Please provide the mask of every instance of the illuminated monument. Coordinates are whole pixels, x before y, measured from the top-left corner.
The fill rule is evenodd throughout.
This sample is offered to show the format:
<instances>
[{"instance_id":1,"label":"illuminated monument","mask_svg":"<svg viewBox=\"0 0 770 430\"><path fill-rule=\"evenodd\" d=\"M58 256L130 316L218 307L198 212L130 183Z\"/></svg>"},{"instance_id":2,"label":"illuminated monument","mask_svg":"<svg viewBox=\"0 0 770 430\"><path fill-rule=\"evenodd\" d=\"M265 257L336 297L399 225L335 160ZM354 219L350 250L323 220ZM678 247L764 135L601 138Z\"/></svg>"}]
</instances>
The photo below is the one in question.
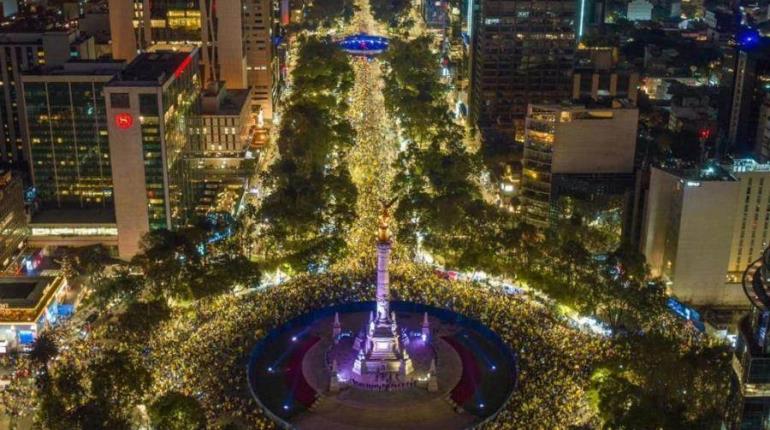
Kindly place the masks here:
<instances>
[{"instance_id":1,"label":"illuminated monument","mask_svg":"<svg viewBox=\"0 0 770 430\"><path fill-rule=\"evenodd\" d=\"M383 210L379 218L379 228L377 246L376 314L371 313L365 332L365 336L359 334L354 343L353 348L358 351L358 355L354 362L352 379L357 382L365 384L371 384L401 382L407 382L414 369L411 359L403 344L408 342L408 336L400 336L395 314L390 312L389 263L392 244L388 228L389 218L388 206L384 205Z\"/></svg>"},{"instance_id":2,"label":"illuminated monument","mask_svg":"<svg viewBox=\"0 0 770 430\"><path fill-rule=\"evenodd\" d=\"M471 428L494 414L508 401L516 383L515 356L500 338L480 323L452 310L416 302L391 300L389 263L393 244L388 228L390 219L389 204L384 204L378 221L375 301L344 302L322 307L288 321L265 336L253 348L247 371L250 389L260 408L283 428L348 430L357 429L401 430L408 428L427 430L462 430ZM404 292L404 282L421 282L419 278L407 280L396 271L393 286ZM356 281L371 285L369 277Z\"/></svg>"}]
</instances>

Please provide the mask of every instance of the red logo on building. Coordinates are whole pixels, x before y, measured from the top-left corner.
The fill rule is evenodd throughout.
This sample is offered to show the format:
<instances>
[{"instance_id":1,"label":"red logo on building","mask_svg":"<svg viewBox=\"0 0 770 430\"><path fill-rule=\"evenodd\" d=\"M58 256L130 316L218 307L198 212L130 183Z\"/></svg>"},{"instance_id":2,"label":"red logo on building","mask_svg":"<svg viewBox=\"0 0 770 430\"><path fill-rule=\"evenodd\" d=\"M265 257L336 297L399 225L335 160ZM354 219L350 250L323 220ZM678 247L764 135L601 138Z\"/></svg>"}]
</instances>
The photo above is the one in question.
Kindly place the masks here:
<instances>
[{"instance_id":1,"label":"red logo on building","mask_svg":"<svg viewBox=\"0 0 770 430\"><path fill-rule=\"evenodd\" d=\"M128 113L119 113L115 115L115 122L118 127L122 129L128 129L132 127L134 120L132 115Z\"/></svg>"}]
</instances>

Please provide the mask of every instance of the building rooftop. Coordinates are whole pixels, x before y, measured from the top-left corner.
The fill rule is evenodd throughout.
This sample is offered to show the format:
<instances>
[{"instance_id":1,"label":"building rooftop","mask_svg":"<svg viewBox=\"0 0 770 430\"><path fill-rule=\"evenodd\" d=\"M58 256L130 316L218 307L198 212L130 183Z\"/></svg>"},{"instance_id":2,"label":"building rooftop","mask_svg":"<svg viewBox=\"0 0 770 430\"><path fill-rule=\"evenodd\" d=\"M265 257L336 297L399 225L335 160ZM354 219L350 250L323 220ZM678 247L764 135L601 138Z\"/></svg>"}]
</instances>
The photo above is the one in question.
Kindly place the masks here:
<instances>
[{"instance_id":1,"label":"building rooftop","mask_svg":"<svg viewBox=\"0 0 770 430\"><path fill-rule=\"evenodd\" d=\"M727 166L731 169L733 173L756 172L770 172L770 163L761 164L752 159L735 159L731 165Z\"/></svg>"},{"instance_id":2,"label":"building rooftop","mask_svg":"<svg viewBox=\"0 0 770 430\"><path fill-rule=\"evenodd\" d=\"M27 298L33 291L39 282L28 280L6 280L4 281L0 281L0 300L9 300L13 299L18 300Z\"/></svg>"},{"instance_id":3,"label":"building rooftop","mask_svg":"<svg viewBox=\"0 0 770 430\"><path fill-rule=\"evenodd\" d=\"M26 76L68 76L89 75L112 76L124 69L127 63L123 60L99 59L101 60L71 60L61 66L53 67L39 67L23 73Z\"/></svg>"},{"instance_id":4,"label":"building rooftop","mask_svg":"<svg viewBox=\"0 0 770 430\"><path fill-rule=\"evenodd\" d=\"M44 276L34 277L12 276L0 277L0 322L8 324L32 324L39 320L57 293L66 283L63 277Z\"/></svg>"},{"instance_id":5,"label":"building rooftop","mask_svg":"<svg viewBox=\"0 0 770 430\"><path fill-rule=\"evenodd\" d=\"M15 276L11 277L0 277L0 304L9 308L34 308L43 297L45 289L55 278L51 277L28 277Z\"/></svg>"},{"instance_id":6,"label":"building rooftop","mask_svg":"<svg viewBox=\"0 0 770 430\"><path fill-rule=\"evenodd\" d=\"M594 110L621 109L637 109L635 105L629 100L620 98L612 98L614 99L591 100L586 103L568 103L570 102L559 104L532 104L533 110L543 110L565 112L581 112Z\"/></svg>"},{"instance_id":7,"label":"building rooftop","mask_svg":"<svg viewBox=\"0 0 770 430\"><path fill-rule=\"evenodd\" d=\"M245 106L249 103L251 96L251 90L247 89L239 90L231 90L227 89L225 95L218 100L218 106L213 106L208 103L203 103L201 114L207 116L237 116L241 114ZM216 97L214 94L209 97ZM206 95L202 95L202 97L206 97Z\"/></svg>"},{"instance_id":8,"label":"building rooftop","mask_svg":"<svg viewBox=\"0 0 770 430\"><path fill-rule=\"evenodd\" d=\"M133 61L108 84L111 86L160 86L173 77L179 75L193 62L194 52L156 51L158 52L145 53L141 54Z\"/></svg>"},{"instance_id":9,"label":"building rooftop","mask_svg":"<svg viewBox=\"0 0 770 430\"><path fill-rule=\"evenodd\" d=\"M43 11L39 13L26 13L22 12L0 23L0 33L34 33L72 31L62 19L59 15L47 11Z\"/></svg>"},{"instance_id":10,"label":"building rooftop","mask_svg":"<svg viewBox=\"0 0 770 430\"><path fill-rule=\"evenodd\" d=\"M710 160L698 166L682 165L678 163L670 163L659 166L660 169L665 171L684 180L693 181L710 181L717 182L722 181L733 182L738 180L731 171L720 165L717 161Z\"/></svg>"}]
</instances>

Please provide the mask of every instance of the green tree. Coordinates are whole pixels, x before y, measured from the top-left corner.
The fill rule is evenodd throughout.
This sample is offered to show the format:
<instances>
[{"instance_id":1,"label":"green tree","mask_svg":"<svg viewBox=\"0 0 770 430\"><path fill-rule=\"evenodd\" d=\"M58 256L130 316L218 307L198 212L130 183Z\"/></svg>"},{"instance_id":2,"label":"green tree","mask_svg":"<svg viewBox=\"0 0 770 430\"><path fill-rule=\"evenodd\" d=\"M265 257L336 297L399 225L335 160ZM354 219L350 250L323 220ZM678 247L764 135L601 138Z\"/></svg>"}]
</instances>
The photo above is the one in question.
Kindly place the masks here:
<instances>
[{"instance_id":1,"label":"green tree","mask_svg":"<svg viewBox=\"0 0 770 430\"><path fill-rule=\"evenodd\" d=\"M290 171L273 177L275 185L274 191L265 199L258 215L259 219L263 221L262 238L269 246L265 250L277 258L266 262L268 266L282 263L286 263L296 270L306 270L310 264L321 262L330 263L343 254L346 237L355 215L356 190L344 165L327 171L320 170L308 175L300 175ZM281 160L273 171L279 170L283 166L290 164L290 160Z\"/></svg>"},{"instance_id":2,"label":"green tree","mask_svg":"<svg viewBox=\"0 0 770 430\"><path fill-rule=\"evenodd\" d=\"M46 391L46 387L42 387L38 392L39 400L38 405L37 416L43 427L49 430L68 430L78 428L71 416L68 413L61 398L54 394Z\"/></svg>"},{"instance_id":3,"label":"green tree","mask_svg":"<svg viewBox=\"0 0 770 430\"><path fill-rule=\"evenodd\" d=\"M117 404L104 397L95 397L110 390L104 390L94 385L104 382L106 378L94 378L91 367L85 372L74 363L66 361L54 367L52 372L44 374L38 378L38 417L43 428L51 430L73 430L108 429L127 430L131 428L128 417L127 404ZM123 366L109 366L112 370L119 371L131 370ZM128 382L126 378L120 378L121 385ZM132 372L128 377L135 376L142 376ZM119 393L126 393L121 388Z\"/></svg>"},{"instance_id":4,"label":"green tree","mask_svg":"<svg viewBox=\"0 0 770 430\"><path fill-rule=\"evenodd\" d=\"M206 428L207 424L205 413L199 402L193 397L174 391L166 393L152 403L149 409L149 413L152 425L155 429L170 430L201 430Z\"/></svg>"},{"instance_id":5,"label":"green tree","mask_svg":"<svg viewBox=\"0 0 770 430\"><path fill-rule=\"evenodd\" d=\"M463 133L448 110L445 85L441 83L438 75L439 57L431 51L431 38L421 37L411 40L393 39L383 58L386 64L384 95L387 109L398 121L402 135L411 142L399 158L393 185L395 195L399 196L395 217L398 223L398 240L415 248L419 244L452 268L485 267L496 267L492 257L499 249L503 227L506 223L499 215L497 209L484 201L478 182L482 166L476 156L468 152L462 143Z\"/></svg>"},{"instance_id":6,"label":"green tree","mask_svg":"<svg viewBox=\"0 0 770 430\"><path fill-rule=\"evenodd\" d=\"M65 254L59 261L60 268L60 272L64 278L67 282L72 282L78 274L78 273L73 262L73 258L70 256Z\"/></svg>"},{"instance_id":7,"label":"green tree","mask_svg":"<svg viewBox=\"0 0 770 430\"><path fill-rule=\"evenodd\" d=\"M448 141L442 146L440 142L434 142L422 150L415 144L410 144L406 152L401 155L399 171L394 180L394 194L400 197L395 215L398 225L399 240L415 247L418 243L442 259L449 267L464 268L489 264L485 261L490 254L491 239L498 233L498 225L489 222L496 214L496 208L490 207L483 199L479 188L474 179L479 174L479 163L456 141Z\"/></svg>"},{"instance_id":8,"label":"green tree","mask_svg":"<svg viewBox=\"0 0 770 430\"><path fill-rule=\"evenodd\" d=\"M291 75L294 88L290 104L295 104L300 101L308 101L320 107L330 109L335 113L343 113L347 108L347 98L341 96L348 93L353 86L354 80L354 74L347 54L342 51L331 38L323 38L315 36L303 36L298 37L299 48L297 61Z\"/></svg>"},{"instance_id":9,"label":"green tree","mask_svg":"<svg viewBox=\"0 0 770 430\"><path fill-rule=\"evenodd\" d=\"M162 323L170 318L171 312L165 300L160 299L156 299L148 302L139 301L135 301L128 304L123 312L119 315L117 320L118 336L126 339L130 341L135 340L144 340Z\"/></svg>"},{"instance_id":10,"label":"green tree","mask_svg":"<svg viewBox=\"0 0 770 430\"><path fill-rule=\"evenodd\" d=\"M729 392L730 356L729 349L724 345L714 343L697 334L684 330L651 331L643 334L633 334L623 340L627 354L612 366L608 376L598 381L599 407L605 422L604 428L652 429L665 428L690 429L719 429L724 415L724 410Z\"/></svg>"},{"instance_id":11,"label":"green tree","mask_svg":"<svg viewBox=\"0 0 770 430\"><path fill-rule=\"evenodd\" d=\"M143 239L141 243L141 252L132 259L132 264L142 269L145 279L149 284L154 295L183 300L192 298L190 286L191 281L198 278L202 274L203 262L199 247L205 240L206 234L201 228L195 227L172 231L163 229L150 232Z\"/></svg>"},{"instance_id":12,"label":"green tree","mask_svg":"<svg viewBox=\"0 0 770 430\"><path fill-rule=\"evenodd\" d=\"M133 429L130 420L127 416L119 415L110 415L115 410L103 407L105 406L96 400L90 400L78 408L74 413L74 420L75 426L71 427L81 430L95 429L128 430Z\"/></svg>"},{"instance_id":13,"label":"green tree","mask_svg":"<svg viewBox=\"0 0 770 430\"><path fill-rule=\"evenodd\" d=\"M79 423L78 412L82 406L87 394L80 368L71 363L65 362L50 371L38 377L39 396L38 411L38 417L44 428L52 430L64 430L76 428L84 428Z\"/></svg>"},{"instance_id":14,"label":"green tree","mask_svg":"<svg viewBox=\"0 0 770 430\"><path fill-rule=\"evenodd\" d=\"M69 249L69 254L73 257L75 268L80 274L91 275L97 273L104 269L105 265L116 262L114 258L110 254L109 250L103 245L94 245Z\"/></svg>"},{"instance_id":15,"label":"green tree","mask_svg":"<svg viewBox=\"0 0 770 430\"><path fill-rule=\"evenodd\" d=\"M490 179L493 183L497 183L509 176L511 171L521 170L520 164L523 154L523 146L517 143L510 135L503 133L491 131L485 131L483 139L481 141L480 153L485 167L490 174Z\"/></svg>"},{"instance_id":16,"label":"green tree","mask_svg":"<svg viewBox=\"0 0 770 430\"><path fill-rule=\"evenodd\" d=\"M292 269L302 271L326 266L344 254L345 240L355 215L356 190L344 161L346 153L353 141L353 130L345 115L348 108L347 95L353 85L353 73L349 58L329 39L314 37L300 37L297 64L292 73L294 89L284 113L277 143L280 158L271 166L263 177L265 185L270 191L254 216L263 248L263 263L268 267L287 265Z\"/></svg>"},{"instance_id":17,"label":"green tree","mask_svg":"<svg viewBox=\"0 0 770 430\"><path fill-rule=\"evenodd\" d=\"M261 275L258 265L242 255L233 253L219 256L216 260L209 263L206 268L206 275L196 285L194 292L197 298L211 296L232 290L233 287L237 285L248 287L253 287L259 283Z\"/></svg>"},{"instance_id":18,"label":"green tree","mask_svg":"<svg viewBox=\"0 0 770 430\"><path fill-rule=\"evenodd\" d=\"M435 141L458 140L461 136L461 130L454 123L445 98L447 87L439 80L439 57L431 51L431 38L424 36L411 40L391 39L389 49L382 57L387 66L384 78L385 85L383 91L386 107L398 121L405 137L423 146Z\"/></svg>"},{"instance_id":19,"label":"green tree","mask_svg":"<svg viewBox=\"0 0 770 430\"><path fill-rule=\"evenodd\" d=\"M141 401L150 386L152 378L149 372L133 354L125 350L111 348L102 352L99 357L92 361L89 368L91 395L96 405L104 411L107 418L108 428L120 427L129 420L131 409Z\"/></svg>"},{"instance_id":20,"label":"green tree","mask_svg":"<svg viewBox=\"0 0 770 430\"><path fill-rule=\"evenodd\" d=\"M29 355L32 362L43 368L47 368L49 362L59 354L59 348L57 339L54 333L51 330L43 332L38 336L33 345Z\"/></svg>"},{"instance_id":21,"label":"green tree","mask_svg":"<svg viewBox=\"0 0 770 430\"><path fill-rule=\"evenodd\" d=\"M236 219L234 227L235 231L234 238L240 248L240 252L245 254L250 259L254 249L257 230L256 229L257 208L252 203L247 203L243 208Z\"/></svg>"},{"instance_id":22,"label":"green tree","mask_svg":"<svg viewBox=\"0 0 770 430\"><path fill-rule=\"evenodd\" d=\"M103 309L114 303L124 303L132 301L136 299L142 291L145 285L141 277L133 275L129 272L128 268L125 267L117 270L113 276L107 277L95 276L97 277L91 277L88 283L89 291L84 301L85 305L94 307L98 309Z\"/></svg>"},{"instance_id":23,"label":"green tree","mask_svg":"<svg viewBox=\"0 0 770 430\"><path fill-rule=\"evenodd\" d=\"M410 0L369 0L372 14L376 20L389 25L392 28L397 27L404 24L404 21L408 16L411 4Z\"/></svg>"},{"instance_id":24,"label":"green tree","mask_svg":"<svg viewBox=\"0 0 770 430\"><path fill-rule=\"evenodd\" d=\"M299 29L304 29L315 30L321 27L332 28L339 22L346 24L350 22L354 11L354 5L352 0L316 0L311 3L306 4L305 15L301 23L297 24L292 23L290 29L294 30Z\"/></svg>"}]
</instances>

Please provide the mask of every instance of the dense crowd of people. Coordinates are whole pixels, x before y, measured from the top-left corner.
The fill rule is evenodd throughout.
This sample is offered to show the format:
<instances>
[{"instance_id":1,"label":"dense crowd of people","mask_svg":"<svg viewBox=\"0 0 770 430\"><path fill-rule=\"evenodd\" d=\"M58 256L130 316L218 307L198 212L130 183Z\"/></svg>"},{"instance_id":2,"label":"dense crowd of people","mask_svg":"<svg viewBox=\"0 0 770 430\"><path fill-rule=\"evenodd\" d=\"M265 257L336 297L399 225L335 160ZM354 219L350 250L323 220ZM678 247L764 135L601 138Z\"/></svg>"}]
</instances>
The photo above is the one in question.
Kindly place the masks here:
<instances>
[{"instance_id":1,"label":"dense crowd of people","mask_svg":"<svg viewBox=\"0 0 770 430\"><path fill-rule=\"evenodd\" d=\"M393 40L385 82L385 101L379 99L382 78L378 62L361 61L350 64L327 39L310 38L310 49L299 50L296 79L292 76L293 96L283 113L284 121L311 124L304 127L285 127L276 145L285 164L275 163L273 190L268 195L258 218L272 220L266 247L284 265L289 258L296 268L304 269L319 248L334 256L347 254L327 250L341 248L362 256L322 274L299 274L281 285L240 294L224 294L194 300L190 303L171 303L171 316L151 330L129 339L119 336L119 319L102 316L99 327L86 338L70 336L61 342L63 348L49 370L53 373L69 364L83 373L109 348L132 352L151 373L151 383L139 402L149 405L166 393L178 392L195 398L204 409L212 428L231 422L245 429L265 429L277 427L254 399L248 385L247 362L254 344L274 329L296 317L324 307L369 300L374 297L374 255L368 253L369 226L374 225L380 194L386 194L393 171L386 171L397 155L383 143L395 144L393 117L404 138L423 144L415 147L413 158L432 161L470 159L459 144L461 137L446 107L444 88L435 78L435 57L428 55L429 43ZM444 308L477 320L498 334L517 356L518 384L510 400L479 427L487 429L558 429L597 423L595 405L589 405L591 377L597 367L616 352L611 340L579 330L547 305L526 294L515 294L465 281L454 281L437 276L429 267L398 260L391 269L392 299ZM29 412L36 407L35 387L27 359L1 367L17 369L9 376L10 385L0 392L0 404L11 416ZM445 187L449 196L465 186L481 201L470 170L453 170L457 180ZM367 6L359 7L351 28L373 30ZM304 203L313 216L302 217L293 202L296 184L306 187ZM562 270L548 254L544 266L551 266L572 283L592 285L576 276L576 270ZM280 188L291 163L309 166L314 175L290 176ZM405 196L437 194L435 181L410 190ZM348 158L329 174L328 159L351 150ZM412 87L404 88L402 82L432 83L424 93L414 96ZM353 215L357 217L343 243L327 231L347 231ZM532 255L522 252L528 267L533 267L538 275L545 270L530 261ZM341 200L353 185L358 191L357 199ZM444 181L449 177L444 170L434 170L432 177ZM576 292L575 284L553 283L560 289ZM424 148L434 140L443 142L439 151ZM479 220L469 215L466 225L475 231ZM319 211L334 200L337 209ZM399 62L396 47L400 42L403 61ZM455 237L458 229L454 223L448 237ZM316 214L345 214L319 219ZM450 142L457 151L444 154ZM318 225L339 227L323 229L318 236ZM429 200L426 208L440 207ZM422 68L415 66L417 58L423 61ZM344 163L350 163L350 179ZM415 59L414 52L426 53ZM451 249L462 249L452 242ZM301 232L288 237L286 232Z\"/></svg>"},{"instance_id":2,"label":"dense crowd of people","mask_svg":"<svg viewBox=\"0 0 770 430\"><path fill-rule=\"evenodd\" d=\"M223 295L216 298L199 300L191 306L175 308L172 317L137 343L118 345L142 356L146 366L152 373L152 388L144 395L147 403L172 390L195 397L205 409L210 423L237 422L246 428L265 429L275 426L254 401L248 386L246 366L251 350L257 341L270 331L293 318L323 307L373 299L374 290L374 270L338 271L316 275L299 275L282 285L242 295ZM404 263L394 265L391 275L393 299L425 304L448 309L478 320L500 335L517 355L519 372L517 389L503 409L484 424L486 429L527 428L536 423L547 428L563 428L571 424L584 423L592 419L585 395L593 365L611 350L607 341L576 330L543 305L524 295L513 295L471 283L442 279L426 267ZM115 344L111 319L87 339L72 340L57 360L57 367L70 362L83 369L99 355L94 353L106 344ZM22 389L27 384L12 384L12 390ZM13 396L14 400L4 404L17 404L20 396ZM35 396L27 395L28 402L32 402Z\"/></svg>"},{"instance_id":3,"label":"dense crowd of people","mask_svg":"<svg viewBox=\"0 0 770 430\"><path fill-rule=\"evenodd\" d=\"M170 317L151 329L129 336L120 336L123 306L118 304L102 315L87 337L73 336L73 330L57 330L62 348L48 369L53 373L69 365L86 373L107 349L127 350L151 372L149 389L144 390L136 403L150 404L168 392L179 392L196 399L204 409L213 428L223 423L236 422L243 428L271 428L275 426L253 398L249 388L246 368L250 353L257 341L287 321L323 307L373 300L375 275L373 261L361 268L339 266L325 273L297 275L280 285L234 294L223 294L172 305ZM481 427L492 429L525 428L566 428L573 425L589 425L598 423L596 404L591 404L592 374L610 359L625 354L612 339L582 331L546 303L531 295L467 281L450 280L435 273L430 267L413 263L397 253L391 271L392 299L444 308L479 321L498 334L517 356L518 384L510 400ZM22 358L16 369L10 385L0 394L0 404L8 413L29 415L36 408L35 388L28 361Z\"/></svg>"},{"instance_id":4,"label":"dense crowd of people","mask_svg":"<svg viewBox=\"0 0 770 430\"><path fill-rule=\"evenodd\" d=\"M256 341L272 329L295 317L322 307L371 299L374 292L374 271L336 272L318 275L301 275L280 286L241 296L225 296L198 304L193 308L178 312L172 320L153 333L148 343L154 378L154 391L159 394L173 390L193 395L201 401L209 416L210 422L235 421L244 423L250 428L269 428L273 426L253 399L248 387L246 365L250 351ZM525 296L515 296L469 283L441 279L426 268L405 264L396 267L392 274L392 292L395 299L443 307L479 320L500 335L519 356L519 385L511 400L498 415L485 425L489 428L525 428L535 423L551 429L591 420L585 394L593 364L608 352L609 346L600 338L581 333L556 317L549 309Z\"/></svg>"},{"instance_id":5,"label":"dense crowd of people","mask_svg":"<svg viewBox=\"0 0 770 430\"><path fill-rule=\"evenodd\" d=\"M5 382L3 389L0 392L0 406L2 406L2 411L14 419L23 415L28 414L30 410L34 410L35 404L35 386L30 377L32 373L30 360L24 355L16 356L3 355L0 359L0 369L6 369L7 371L2 378Z\"/></svg>"}]
</instances>

